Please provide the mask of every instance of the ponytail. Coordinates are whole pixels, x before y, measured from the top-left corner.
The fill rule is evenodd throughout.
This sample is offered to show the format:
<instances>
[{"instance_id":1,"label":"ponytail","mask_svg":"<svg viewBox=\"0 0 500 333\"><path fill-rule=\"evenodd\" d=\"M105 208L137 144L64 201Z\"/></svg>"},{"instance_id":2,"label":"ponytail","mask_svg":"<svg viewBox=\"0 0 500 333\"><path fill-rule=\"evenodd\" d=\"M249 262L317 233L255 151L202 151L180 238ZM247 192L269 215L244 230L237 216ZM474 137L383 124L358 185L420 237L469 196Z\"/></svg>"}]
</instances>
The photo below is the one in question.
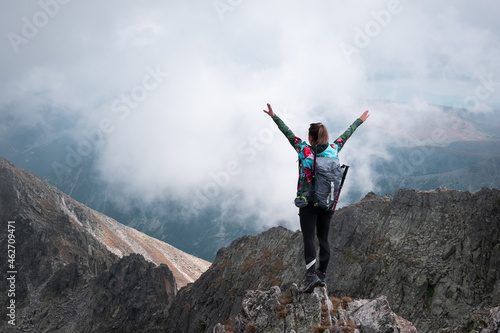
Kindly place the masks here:
<instances>
[{"instance_id":1,"label":"ponytail","mask_svg":"<svg viewBox=\"0 0 500 333\"><path fill-rule=\"evenodd\" d=\"M311 140L314 141L309 143L316 145L321 145L328 144L329 142L329 137L327 129L322 123L311 123L309 129L309 136L313 139Z\"/></svg>"}]
</instances>

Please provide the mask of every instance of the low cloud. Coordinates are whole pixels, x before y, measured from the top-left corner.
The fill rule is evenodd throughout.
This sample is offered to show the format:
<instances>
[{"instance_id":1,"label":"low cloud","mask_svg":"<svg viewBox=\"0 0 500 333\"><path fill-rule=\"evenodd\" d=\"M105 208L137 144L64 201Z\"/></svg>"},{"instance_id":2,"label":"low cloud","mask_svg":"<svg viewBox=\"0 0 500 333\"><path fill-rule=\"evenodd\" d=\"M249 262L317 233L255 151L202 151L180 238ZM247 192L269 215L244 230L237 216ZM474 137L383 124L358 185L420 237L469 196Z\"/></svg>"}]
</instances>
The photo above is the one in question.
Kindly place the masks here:
<instances>
[{"instance_id":1,"label":"low cloud","mask_svg":"<svg viewBox=\"0 0 500 333\"><path fill-rule=\"evenodd\" d=\"M11 3L3 13L0 28L4 36L1 49L0 108L5 111L15 105L22 113L17 125L49 122L47 129L68 132L79 143L87 141L96 146L92 154L104 182L116 184L150 202L170 192L179 197L198 201L203 206L209 196L222 207L240 206L243 212L258 213L260 222L271 225L282 219L298 227L293 201L297 176L296 153L262 111L269 102L299 137L305 138L309 122L324 121L328 126L332 139L343 132L364 110L370 109L373 115L351 138L341 154L342 161L352 166L345 191L367 192L375 189L377 175L370 169L372 158L384 156L388 144L416 144L433 140L430 123L439 127L436 116L448 125L452 120L434 104L458 106L477 112L490 112L499 106L500 68L498 64L500 27L493 14L499 5L491 0L473 5L468 2L438 3L430 1L364 1L356 4L267 2L261 1L197 1L184 4L155 1L144 3L112 1L97 5L73 1L42 0ZM13 45L9 35L16 34L28 41ZM55 123L58 114L68 120L63 128ZM25 37L30 27L32 23L38 31ZM478 135L474 130L465 128L469 135ZM345 53L345 45L351 46L351 53ZM44 117L47 108L52 116Z\"/></svg>"}]
</instances>

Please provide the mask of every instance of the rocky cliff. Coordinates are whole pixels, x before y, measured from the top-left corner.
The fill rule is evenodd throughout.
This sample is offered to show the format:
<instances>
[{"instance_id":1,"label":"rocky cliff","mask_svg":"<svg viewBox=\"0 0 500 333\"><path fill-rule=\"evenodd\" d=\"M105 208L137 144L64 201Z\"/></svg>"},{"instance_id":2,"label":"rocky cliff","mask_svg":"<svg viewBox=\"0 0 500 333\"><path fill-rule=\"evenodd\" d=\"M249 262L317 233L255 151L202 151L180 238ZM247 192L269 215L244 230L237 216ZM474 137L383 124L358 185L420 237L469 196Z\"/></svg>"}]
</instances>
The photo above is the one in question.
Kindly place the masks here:
<instances>
[{"instance_id":1,"label":"rocky cliff","mask_svg":"<svg viewBox=\"0 0 500 333\"><path fill-rule=\"evenodd\" d=\"M328 295L327 288L316 288L313 294L300 293L297 286L305 276L305 267L303 261L302 235L299 231L293 232L282 227L276 227L255 236L247 236L236 240L228 247L220 250L211 268L204 273L195 283L181 289L170 310L168 324L170 332L322 332L328 329L344 332L353 332L354 328L366 328L361 332L377 332L372 327L384 327L384 331L405 332L417 332L412 324L392 312L385 297L358 311L358 316L354 315L355 311L374 300L361 300L353 301L347 297L339 298ZM347 304L353 302L348 310Z\"/></svg>"},{"instance_id":2,"label":"rocky cliff","mask_svg":"<svg viewBox=\"0 0 500 333\"><path fill-rule=\"evenodd\" d=\"M353 300L347 297L340 299L328 296L326 287L317 287L312 293L306 294L299 291L297 285L293 284L288 292L283 292L276 286L267 291L249 290L242 303L243 308L234 320L230 320L223 324L219 323L213 328L213 333L246 332L280 333L293 332L298 333L321 332L325 333L334 332L355 332L374 333L383 332L416 333L416 328L408 321L396 315L391 309L384 295L374 300Z\"/></svg>"},{"instance_id":3,"label":"rocky cliff","mask_svg":"<svg viewBox=\"0 0 500 333\"><path fill-rule=\"evenodd\" d=\"M332 252L327 281L332 294L345 293L353 297L370 298L385 294L395 312L412 321L421 332L435 331L441 328L457 325L476 313L488 312L490 308L500 305L500 190L484 188L474 193L441 189L423 192L407 189L398 190L394 196L381 196L371 193L360 202L337 211L333 218L330 236Z\"/></svg>"},{"instance_id":4,"label":"rocky cliff","mask_svg":"<svg viewBox=\"0 0 500 333\"><path fill-rule=\"evenodd\" d=\"M302 261L302 250L300 246L302 237L300 232L293 232L281 227L271 229L256 236L245 236L233 241L229 247L220 249L212 266L194 283L180 290L171 309L168 324L171 332L204 332L218 323L222 323L236 316L242 309L242 302L247 290L267 290L274 286L287 287L304 275Z\"/></svg>"},{"instance_id":5,"label":"rocky cliff","mask_svg":"<svg viewBox=\"0 0 500 333\"><path fill-rule=\"evenodd\" d=\"M328 290L331 296L373 300L384 296L395 313L413 322L420 332L452 331L461 332L459 327L478 326L498 325L490 311L500 305L500 213L500 190L484 189L475 193L439 189L426 192L403 189L397 192L394 197L369 194L360 202L337 211L333 219L330 237L332 250L332 256L327 277ZM271 290L274 286L286 292L305 275L301 233L277 227L255 236L242 237L219 251L212 267L195 282L180 290L170 311L169 327L175 332L209 331L218 324L232 323L243 313L247 290Z\"/></svg>"},{"instance_id":6,"label":"rocky cliff","mask_svg":"<svg viewBox=\"0 0 500 333\"><path fill-rule=\"evenodd\" d=\"M162 328L169 308L177 292L177 280L182 285L194 281L210 264L186 254L123 225L76 202L44 181L0 158L0 219L4 229L0 234L0 248L4 249L4 260L0 260L0 268L2 272L0 302L1 330L8 331L15 328L21 331L45 332L52 331L68 332L127 331L153 330ZM12 319L10 325L5 318Z\"/></svg>"}]
</instances>

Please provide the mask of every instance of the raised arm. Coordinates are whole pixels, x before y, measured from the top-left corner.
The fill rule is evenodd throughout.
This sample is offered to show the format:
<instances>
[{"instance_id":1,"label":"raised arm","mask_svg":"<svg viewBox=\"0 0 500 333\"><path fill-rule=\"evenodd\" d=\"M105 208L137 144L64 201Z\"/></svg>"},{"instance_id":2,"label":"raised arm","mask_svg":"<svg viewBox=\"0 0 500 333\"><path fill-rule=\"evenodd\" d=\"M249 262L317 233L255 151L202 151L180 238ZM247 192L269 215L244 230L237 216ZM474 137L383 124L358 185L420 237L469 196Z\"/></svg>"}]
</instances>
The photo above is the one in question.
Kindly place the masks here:
<instances>
[{"instance_id":1,"label":"raised arm","mask_svg":"<svg viewBox=\"0 0 500 333\"><path fill-rule=\"evenodd\" d=\"M271 118L275 116L275 114L272 109L271 105L268 102L267 104L268 110L266 111L267 110L262 110L267 114L271 117Z\"/></svg>"},{"instance_id":2,"label":"raised arm","mask_svg":"<svg viewBox=\"0 0 500 333\"><path fill-rule=\"evenodd\" d=\"M269 103L267 104L268 110L263 110L264 112L270 116L277 125L279 129L286 137L292 146L296 149L301 145L307 144L306 143L302 141L299 137L295 136L291 129L274 113L270 104Z\"/></svg>"},{"instance_id":3,"label":"raised arm","mask_svg":"<svg viewBox=\"0 0 500 333\"><path fill-rule=\"evenodd\" d=\"M367 120L370 115L368 110L366 110L363 114L350 125L346 131L335 140L335 142L338 146L338 150L340 151L343 147L346 141L350 138L353 133L363 122Z\"/></svg>"},{"instance_id":4,"label":"raised arm","mask_svg":"<svg viewBox=\"0 0 500 333\"><path fill-rule=\"evenodd\" d=\"M370 110L367 110L358 118L361 119L363 122L366 121L369 116L370 116L369 111Z\"/></svg>"}]
</instances>

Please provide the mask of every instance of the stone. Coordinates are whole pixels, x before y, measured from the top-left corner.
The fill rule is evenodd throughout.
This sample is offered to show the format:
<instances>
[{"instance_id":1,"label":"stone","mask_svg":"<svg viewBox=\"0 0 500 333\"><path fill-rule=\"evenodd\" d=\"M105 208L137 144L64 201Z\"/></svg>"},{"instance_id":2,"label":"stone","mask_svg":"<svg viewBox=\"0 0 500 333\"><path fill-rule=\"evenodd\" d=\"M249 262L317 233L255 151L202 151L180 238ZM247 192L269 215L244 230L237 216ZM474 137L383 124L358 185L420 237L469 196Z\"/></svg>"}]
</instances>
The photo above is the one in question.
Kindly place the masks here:
<instances>
[{"instance_id":1,"label":"stone","mask_svg":"<svg viewBox=\"0 0 500 333\"><path fill-rule=\"evenodd\" d=\"M330 299L326 287L315 288L314 292L307 294L299 292L297 285L293 283L285 298L279 287L273 287L267 291L251 290L246 293L240 313L234 318L233 332L267 332L272 333L299 332L342 332L346 330L371 333L378 332L417 333L416 328L408 321L398 316L392 312L385 296L380 297L374 300L355 300L343 305L346 309L340 309L333 315L333 305ZM223 326L219 323L214 328L214 332L221 332ZM355 306L348 305L355 302Z\"/></svg>"},{"instance_id":2,"label":"stone","mask_svg":"<svg viewBox=\"0 0 500 333\"><path fill-rule=\"evenodd\" d=\"M413 333L417 332L416 328L408 321L398 316L393 313L385 296L382 296L363 305L350 314L350 316L363 333L367 333L388 332Z\"/></svg>"}]
</instances>

